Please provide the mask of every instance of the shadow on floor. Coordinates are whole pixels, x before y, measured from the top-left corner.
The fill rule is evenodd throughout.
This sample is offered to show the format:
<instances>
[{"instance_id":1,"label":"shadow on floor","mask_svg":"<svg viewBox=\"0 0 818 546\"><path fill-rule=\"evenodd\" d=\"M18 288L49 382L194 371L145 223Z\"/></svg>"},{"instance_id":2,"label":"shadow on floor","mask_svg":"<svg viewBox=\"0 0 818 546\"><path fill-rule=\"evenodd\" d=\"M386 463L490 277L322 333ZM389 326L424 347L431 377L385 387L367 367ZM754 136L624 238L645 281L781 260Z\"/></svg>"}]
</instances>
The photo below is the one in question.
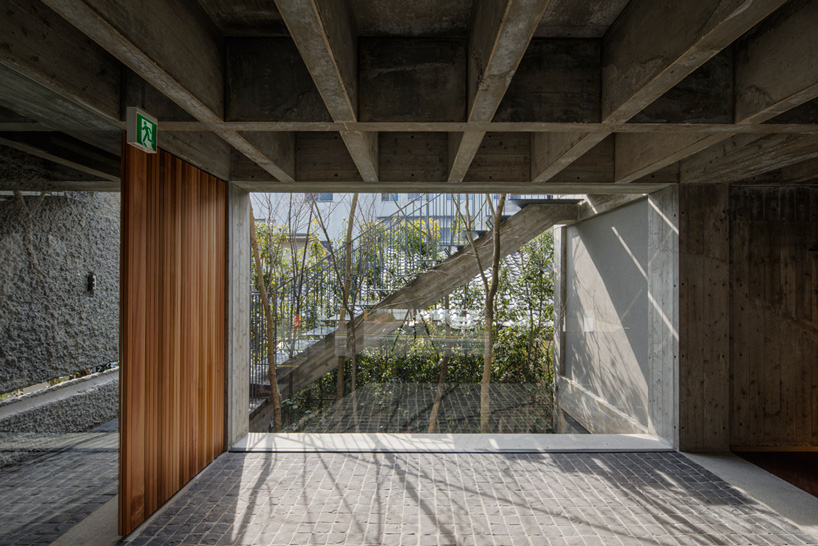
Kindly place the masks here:
<instances>
[{"instance_id":1,"label":"shadow on floor","mask_svg":"<svg viewBox=\"0 0 818 546\"><path fill-rule=\"evenodd\" d=\"M225 453L218 458L155 516L124 542L136 546L199 544L250 545L333 544L440 546L456 544L469 546L656 544L818 544L815 540L777 514L677 453L562 453L558 454L368 453L278 453Z\"/></svg>"}]
</instances>

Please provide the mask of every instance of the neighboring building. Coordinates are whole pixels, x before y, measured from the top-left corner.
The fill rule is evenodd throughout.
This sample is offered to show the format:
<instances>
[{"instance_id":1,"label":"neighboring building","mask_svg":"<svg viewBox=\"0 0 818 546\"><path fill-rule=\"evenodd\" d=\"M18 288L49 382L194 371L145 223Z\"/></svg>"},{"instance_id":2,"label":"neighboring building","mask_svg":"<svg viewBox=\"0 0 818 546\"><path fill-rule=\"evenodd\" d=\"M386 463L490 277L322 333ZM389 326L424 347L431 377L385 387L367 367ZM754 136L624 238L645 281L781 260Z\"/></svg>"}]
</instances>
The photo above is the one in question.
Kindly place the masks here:
<instances>
[{"instance_id":1,"label":"neighboring building","mask_svg":"<svg viewBox=\"0 0 818 546\"><path fill-rule=\"evenodd\" d=\"M485 194L389 193L359 193L353 236L358 236L363 221L383 221L388 218L432 219L440 225L442 241L449 241L451 225L457 220L457 203L460 203L461 214L465 215L467 210L475 217L475 229L479 231L487 226L489 209L485 205ZM306 237L310 213L310 206L313 200L324 221L330 240L341 240L346 232L352 193L258 193L251 196L255 218L260 221L271 221L279 225L293 225L297 244L302 246ZM503 216L510 216L520 210L519 199L536 200L553 199L554 195L508 195ZM311 236L326 239L323 232L315 223L311 229ZM490 194L495 206L500 194Z\"/></svg>"}]
</instances>

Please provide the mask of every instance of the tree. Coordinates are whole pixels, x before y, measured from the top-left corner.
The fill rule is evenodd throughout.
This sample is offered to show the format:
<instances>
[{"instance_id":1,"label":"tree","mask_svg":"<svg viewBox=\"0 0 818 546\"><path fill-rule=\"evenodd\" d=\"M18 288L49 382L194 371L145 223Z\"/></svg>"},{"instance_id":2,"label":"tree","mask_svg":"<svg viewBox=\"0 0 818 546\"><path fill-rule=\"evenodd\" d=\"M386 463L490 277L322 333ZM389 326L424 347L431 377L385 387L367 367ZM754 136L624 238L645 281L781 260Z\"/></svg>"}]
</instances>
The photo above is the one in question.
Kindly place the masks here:
<instances>
[{"instance_id":1,"label":"tree","mask_svg":"<svg viewBox=\"0 0 818 546\"><path fill-rule=\"evenodd\" d=\"M507 194L501 194L496 207L493 205L490 194L486 196L487 203L491 212L492 222L491 236L493 249L490 281L486 274L476 248L472 232L474 227L474 219L469 210L469 198L465 202L465 218L461 211L458 202L457 211L465 226L465 233L467 237L476 261L485 292L484 319L484 341L483 372L481 382L481 401L480 405L481 425L481 432L486 433L490 432L490 386L493 356L494 332L494 306L499 280L501 250L500 223Z\"/></svg>"},{"instance_id":2,"label":"tree","mask_svg":"<svg viewBox=\"0 0 818 546\"><path fill-rule=\"evenodd\" d=\"M329 244L329 258L339 286L341 290L341 305L339 311L339 333L347 321L346 317L348 314L350 327L344 328L346 337L346 347L353 346L352 363L352 385L351 390L355 392L356 374L356 346L354 321L355 317L354 309L355 305L352 288L353 276L353 237L359 194L355 192L352 197L344 241L344 264L342 270L333 244ZM343 354L338 355L336 391L336 400L340 403L344 396L345 386L344 370L346 359L346 350ZM331 241L327 226L319 208L315 206L315 215L321 229L327 241ZM363 280L364 275L357 275L360 284ZM361 290L354 290L354 296L358 295Z\"/></svg>"},{"instance_id":3,"label":"tree","mask_svg":"<svg viewBox=\"0 0 818 546\"><path fill-rule=\"evenodd\" d=\"M275 323L271 306L267 293L265 285L261 260L256 234L255 218L251 202L249 206L251 220L250 233L253 256L257 272L256 279L258 289L260 293L265 314L267 327L268 378L270 385L270 401L273 405L274 413L273 425L275 432L282 432L281 402L277 379L275 352Z\"/></svg>"},{"instance_id":4,"label":"tree","mask_svg":"<svg viewBox=\"0 0 818 546\"><path fill-rule=\"evenodd\" d=\"M490 433L490 385L493 355L494 333L494 302L499 282L499 267L501 248L500 223L505 202L506 194L502 194L493 213L492 235L493 243L493 253L491 271L491 283L487 287L485 310L485 335L483 375L481 383L481 433ZM484 285L486 283L485 274L483 274ZM489 205L491 201L489 196Z\"/></svg>"}]
</instances>

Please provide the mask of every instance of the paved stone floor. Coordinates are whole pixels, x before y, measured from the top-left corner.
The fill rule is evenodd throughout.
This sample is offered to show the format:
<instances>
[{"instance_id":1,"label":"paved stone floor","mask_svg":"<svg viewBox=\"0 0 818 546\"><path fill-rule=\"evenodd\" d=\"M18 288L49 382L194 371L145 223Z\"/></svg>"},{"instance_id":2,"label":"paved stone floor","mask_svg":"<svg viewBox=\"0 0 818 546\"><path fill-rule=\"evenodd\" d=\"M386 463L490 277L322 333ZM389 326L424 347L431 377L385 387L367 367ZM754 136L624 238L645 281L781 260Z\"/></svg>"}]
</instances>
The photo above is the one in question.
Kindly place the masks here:
<instances>
[{"instance_id":1,"label":"paved stone floor","mask_svg":"<svg viewBox=\"0 0 818 546\"><path fill-rule=\"evenodd\" d=\"M438 384L370 383L342 400L340 407L332 405L287 427L287 432L427 433ZM548 433L553 431L551 395L540 386L528 384L492 384L490 388L491 411L490 427L492 433ZM435 433L480 433L480 384L446 384L437 417Z\"/></svg>"},{"instance_id":2,"label":"paved stone floor","mask_svg":"<svg viewBox=\"0 0 818 546\"><path fill-rule=\"evenodd\" d=\"M125 540L133 546L161 546L191 544L247 545L313 545L336 544L359 545L567 545L818 544L818 541L678 453L574 454L454 454L282 453L248 454L230 453L222 455L193 482L189 489L176 496L141 532Z\"/></svg>"},{"instance_id":3,"label":"paved stone floor","mask_svg":"<svg viewBox=\"0 0 818 546\"><path fill-rule=\"evenodd\" d=\"M0 468L0 545L30 545L49 544L116 495L117 491L118 439L115 423L92 432L80 434L47 435L41 434L5 435L2 439L2 448L6 453L5 461L14 463Z\"/></svg>"}]
</instances>

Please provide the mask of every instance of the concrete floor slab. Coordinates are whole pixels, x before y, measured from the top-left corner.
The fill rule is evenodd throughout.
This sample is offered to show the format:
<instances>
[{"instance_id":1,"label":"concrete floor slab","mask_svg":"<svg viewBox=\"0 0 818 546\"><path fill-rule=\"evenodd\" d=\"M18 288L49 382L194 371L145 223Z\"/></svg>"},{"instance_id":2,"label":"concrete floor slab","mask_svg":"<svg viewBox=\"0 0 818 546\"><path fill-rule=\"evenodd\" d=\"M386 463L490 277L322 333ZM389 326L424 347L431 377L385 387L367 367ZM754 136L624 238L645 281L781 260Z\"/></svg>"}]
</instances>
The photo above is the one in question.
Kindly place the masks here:
<instances>
[{"instance_id":1,"label":"concrete floor slab","mask_svg":"<svg viewBox=\"0 0 818 546\"><path fill-rule=\"evenodd\" d=\"M731 484L739 490L764 504L795 523L812 536L818 537L818 497L809 494L753 464L737 456L730 454L684 454L690 459Z\"/></svg>"},{"instance_id":2,"label":"concrete floor slab","mask_svg":"<svg viewBox=\"0 0 818 546\"><path fill-rule=\"evenodd\" d=\"M575 434L550 435L536 434L380 434L358 433L335 434L289 433L250 433L232 448L231 452L336 452L343 453L358 452L399 453L530 453L672 451L671 447L660 438L650 435L597 435Z\"/></svg>"}]
</instances>

